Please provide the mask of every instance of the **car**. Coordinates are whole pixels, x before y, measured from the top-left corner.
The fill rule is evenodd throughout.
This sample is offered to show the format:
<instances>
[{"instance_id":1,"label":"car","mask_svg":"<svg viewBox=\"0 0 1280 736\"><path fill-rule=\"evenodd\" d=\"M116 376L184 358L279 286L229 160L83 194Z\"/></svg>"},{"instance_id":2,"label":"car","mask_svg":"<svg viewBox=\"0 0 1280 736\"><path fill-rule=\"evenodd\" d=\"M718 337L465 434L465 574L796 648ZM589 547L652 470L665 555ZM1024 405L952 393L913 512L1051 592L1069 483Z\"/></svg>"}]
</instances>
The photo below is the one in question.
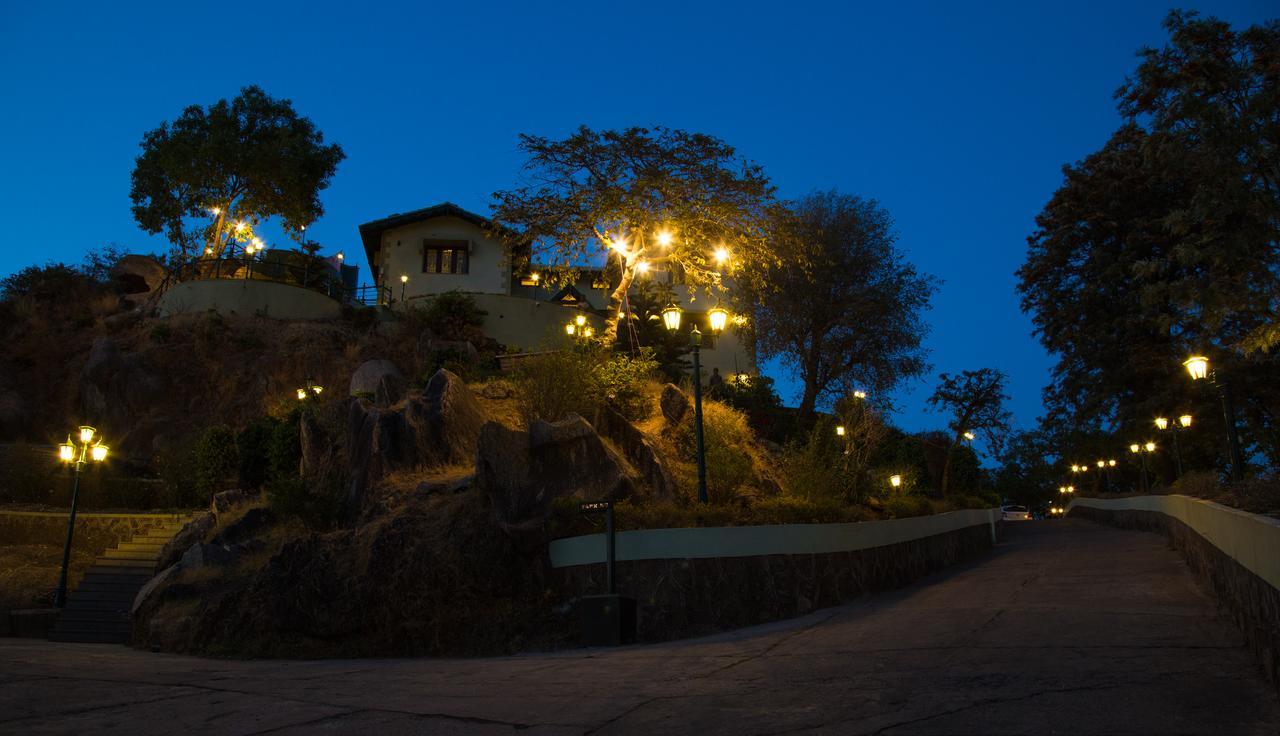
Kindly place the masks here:
<instances>
[{"instance_id":1,"label":"car","mask_svg":"<svg viewBox=\"0 0 1280 736\"><path fill-rule=\"evenodd\" d=\"M1032 518L1030 511L1026 506L1016 505L1010 505L1001 507L1001 520L1010 521L1030 521Z\"/></svg>"}]
</instances>

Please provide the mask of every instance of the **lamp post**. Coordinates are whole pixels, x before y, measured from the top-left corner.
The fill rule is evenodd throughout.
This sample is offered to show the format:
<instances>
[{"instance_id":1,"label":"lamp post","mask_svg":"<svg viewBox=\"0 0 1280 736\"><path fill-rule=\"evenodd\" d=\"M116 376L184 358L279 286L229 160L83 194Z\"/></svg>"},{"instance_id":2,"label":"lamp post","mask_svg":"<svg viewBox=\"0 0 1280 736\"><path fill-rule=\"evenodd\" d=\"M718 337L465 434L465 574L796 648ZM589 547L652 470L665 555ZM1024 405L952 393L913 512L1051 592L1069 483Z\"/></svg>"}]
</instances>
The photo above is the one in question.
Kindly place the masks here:
<instances>
[{"instance_id":1,"label":"lamp post","mask_svg":"<svg viewBox=\"0 0 1280 736\"><path fill-rule=\"evenodd\" d=\"M706 485L705 452L703 430L702 395L700 369L700 351L702 334L695 325L691 331L691 341L693 360L693 381L695 405L695 437L697 456L698 482L698 499L704 504L709 502ZM671 304L661 312L664 325L672 334L680 329L682 311L678 306ZM728 311L717 306L708 311L709 326L713 334L719 334L725 327L728 317Z\"/></svg>"},{"instance_id":2,"label":"lamp post","mask_svg":"<svg viewBox=\"0 0 1280 736\"><path fill-rule=\"evenodd\" d=\"M88 461L103 462L107 458L108 447L95 439L97 430L88 426L82 426L78 428L77 438L78 442L73 442L70 436L59 447L59 460L65 463L74 463L73 488L69 518L60 574L54 601L55 607L61 608L65 606L69 560L77 511L79 478L81 469Z\"/></svg>"},{"instance_id":3,"label":"lamp post","mask_svg":"<svg viewBox=\"0 0 1280 736\"><path fill-rule=\"evenodd\" d=\"M403 274L400 276L401 288L401 294L400 301L404 303L405 297L405 291L409 278L407 274Z\"/></svg>"},{"instance_id":4,"label":"lamp post","mask_svg":"<svg viewBox=\"0 0 1280 736\"><path fill-rule=\"evenodd\" d=\"M1192 356L1183 363L1193 381L1207 379L1217 390L1222 406L1227 435L1231 478L1234 483L1243 480L1243 460L1239 442L1233 400L1229 385L1224 378L1220 377L1216 370L1211 369L1208 358L1203 356Z\"/></svg>"},{"instance_id":5,"label":"lamp post","mask_svg":"<svg viewBox=\"0 0 1280 736\"><path fill-rule=\"evenodd\" d=\"M1179 433L1183 430L1190 428L1193 422L1193 417L1187 413L1179 417L1176 423L1170 422L1166 417L1157 417L1154 421L1157 428L1162 431L1168 430L1172 432L1173 443L1174 445L1177 476L1180 478L1183 473L1183 464L1178 437Z\"/></svg>"},{"instance_id":6,"label":"lamp post","mask_svg":"<svg viewBox=\"0 0 1280 736\"><path fill-rule=\"evenodd\" d=\"M1150 493L1150 485L1148 476L1147 459L1147 455L1154 452L1157 447L1156 443L1149 441L1144 444L1132 443L1129 447L1131 453L1139 455L1141 460L1141 473L1143 492Z\"/></svg>"},{"instance_id":7,"label":"lamp post","mask_svg":"<svg viewBox=\"0 0 1280 736\"><path fill-rule=\"evenodd\" d=\"M304 387L296 389L296 394L299 401L304 401L313 396L317 397L323 392L323 387L317 384L314 379L308 378Z\"/></svg>"}]
</instances>

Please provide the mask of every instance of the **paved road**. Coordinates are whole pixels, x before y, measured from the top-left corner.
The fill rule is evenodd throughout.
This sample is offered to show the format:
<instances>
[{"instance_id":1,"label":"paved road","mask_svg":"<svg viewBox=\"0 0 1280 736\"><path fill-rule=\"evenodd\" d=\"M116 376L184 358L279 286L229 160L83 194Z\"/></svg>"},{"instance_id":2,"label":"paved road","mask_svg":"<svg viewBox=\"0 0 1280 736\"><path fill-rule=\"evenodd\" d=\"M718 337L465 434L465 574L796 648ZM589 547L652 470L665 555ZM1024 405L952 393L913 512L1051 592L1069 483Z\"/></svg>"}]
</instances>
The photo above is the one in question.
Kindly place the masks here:
<instances>
[{"instance_id":1,"label":"paved road","mask_svg":"<svg viewBox=\"0 0 1280 736\"><path fill-rule=\"evenodd\" d=\"M0 733L169 734L319 734L353 732L371 734L750 734L1159 734L1280 734L1280 702L1262 679L1238 635L1160 536L1070 521L1023 524L992 554L904 589L787 622L674 644L494 659L448 660L214 661L133 651L122 647L0 640Z\"/></svg>"}]
</instances>

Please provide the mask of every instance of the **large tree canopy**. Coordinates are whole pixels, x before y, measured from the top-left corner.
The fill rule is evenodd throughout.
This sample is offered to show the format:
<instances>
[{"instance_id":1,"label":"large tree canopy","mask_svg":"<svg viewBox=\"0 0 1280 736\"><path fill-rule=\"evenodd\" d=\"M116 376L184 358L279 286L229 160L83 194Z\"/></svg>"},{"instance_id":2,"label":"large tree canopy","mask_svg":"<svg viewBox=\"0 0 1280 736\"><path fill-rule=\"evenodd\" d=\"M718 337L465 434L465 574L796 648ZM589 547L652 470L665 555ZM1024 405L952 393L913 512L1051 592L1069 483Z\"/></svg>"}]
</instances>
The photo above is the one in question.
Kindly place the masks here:
<instances>
[{"instance_id":1,"label":"large tree canopy","mask_svg":"<svg viewBox=\"0 0 1280 736\"><path fill-rule=\"evenodd\" d=\"M1180 363L1189 353L1206 353L1235 387L1242 414L1246 444L1280 459L1280 392L1266 378L1279 368L1275 354L1244 354L1241 347L1264 347L1280 296L1280 207L1275 192L1277 78L1264 70L1275 65L1278 34L1275 24L1235 34L1221 22L1175 13L1166 22L1174 40L1168 49L1143 51L1138 75L1119 90L1120 107L1130 118L1099 151L1064 169L1065 181L1038 217L1018 287L1042 344L1058 358L1046 396L1050 433L1061 437L1086 436L1103 428L1121 435L1120 444L1147 438L1153 417L1183 411L1195 414L1203 430L1185 439L1192 454L1212 457L1213 438L1223 434L1213 395L1190 385Z\"/></svg>"},{"instance_id":2,"label":"large tree canopy","mask_svg":"<svg viewBox=\"0 0 1280 736\"><path fill-rule=\"evenodd\" d=\"M618 314L629 286L639 274L669 272L676 282L707 293L720 290L738 264L776 258L766 244L773 189L760 167L739 158L731 146L711 136L665 128L630 128L618 131L595 131L584 126L562 141L527 134L520 137L528 183L515 189L495 193L494 222L511 236L532 244L534 258L548 264L552 281L567 279L575 270L606 260L611 289L605 340L616 337Z\"/></svg>"},{"instance_id":3,"label":"large tree canopy","mask_svg":"<svg viewBox=\"0 0 1280 736\"><path fill-rule=\"evenodd\" d=\"M945 495L949 490L952 460L959 445L967 433L983 436L990 448L997 454L1002 450L1004 439L1010 428L1011 415L1005 407L1007 377L1003 371L991 367L975 370L966 370L957 375L944 373L939 376L939 384L928 400L929 405L950 413L948 426L951 431L951 441L947 451L941 482L941 492Z\"/></svg>"},{"instance_id":4,"label":"large tree canopy","mask_svg":"<svg viewBox=\"0 0 1280 736\"><path fill-rule=\"evenodd\" d=\"M150 234L165 232L176 252L189 256L209 248L219 254L231 239L245 237L257 223L271 217L282 217L286 229L297 233L324 213L319 198L345 155L338 144L325 145L323 136L310 119L299 116L288 99L274 99L255 86L248 86L233 101L221 100L207 108L190 105L173 123L165 122L144 136L132 176L131 196L135 221Z\"/></svg>"},{"instance_id":5,"label":"large tree canopy","mask_svg":"<svg viewBox=\"0 0 1280 736\"><path fill-rule=\"evenodd\" d=\"M799 412L802 419L811 418L818 403L860 388L881 398L902 380L920 375L927 369L922 341L929 329L921 316L936 288L936 279L918 272L897 248L890 215L873 200L831 192L811 194L791 204L774 226L774 248L780 257L751 267L752 277L744 280L755 310L757 345L763 357L778 357L804 383Z\"/></svg>"}]
</instances>

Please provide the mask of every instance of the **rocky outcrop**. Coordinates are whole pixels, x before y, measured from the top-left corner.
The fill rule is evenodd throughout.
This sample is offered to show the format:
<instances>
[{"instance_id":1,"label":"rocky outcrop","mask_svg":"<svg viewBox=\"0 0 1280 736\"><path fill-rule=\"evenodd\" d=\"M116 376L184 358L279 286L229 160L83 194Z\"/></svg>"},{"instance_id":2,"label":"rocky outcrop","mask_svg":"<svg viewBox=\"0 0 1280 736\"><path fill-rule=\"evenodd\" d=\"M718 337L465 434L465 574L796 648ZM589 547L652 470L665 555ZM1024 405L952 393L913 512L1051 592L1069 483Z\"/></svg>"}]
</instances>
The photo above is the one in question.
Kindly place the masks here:
<instances>
[{"instance_id":1,"label":"rocky outcrop","mask_svg":"<svg viewBox=\"0 0 1280 736\"><path fill-rule=\"evenodd\" d=\"M688 396L678 387L668 382L663 388L660 398L660 408L667 421L674 425L678 425L685 417L691 406L691 402Z\"/></svg>"},{"instance_id":2,"label":"rocky outcrop","mask_svg":"<svg viewBox=\"0 0 1280 736\"><path fill-rule=\"evenodd\" d=\"M527 531L541 526L549 514L552 500L568 495L585 499L620 498L629 494L632 487L623 467L604 444L591 424L578 415L570 415L568 419L553 423L536 420L527 432L510 430L495 422L484 424L478 441L475 488L488 496L499 526L510 532Z\"/></svg>"},{"instance_id":3,"label":"rocky outcrop","mask_svg":"<svg viewBox=\"0 0 1280 736\"><path fill-rule=\"evenodd\" d=\"M352 375L349 385L349 396L372 397L376 396L380 385L393 386L399 386L408 385L404 377L394 363L388 360L377 359L366 361L360 365Z\"/></svg>"},{"instance_id":4,"label":"rocky outcrop","mask_svg":"<svg viewBox=\"0 0 1280 736\"><path fill-rule=\"evenodd\" d=\"M216 523L216 516L212 513L206 512L197 515L190 521L173 537L165 544L161 551L155 567L157 571L165 570L176 563L191 546L203 540Z\"/></svg>"},{"instance_id":5,"label":"rocky outcrop","mask_svg":"<svg viewBox=\"0 0 1280 736\"><path fill-rule=\"evenodd\" d=\"M615 410L605 407L598 412L595 425L600 434L613 442L639 473L656 498L671 499L679 496L678 487L668 468L652 444L642 431Z\"/></svg>"},{"instance_id":6,"label":"rocky outcrop","mask_svg":"<svg viewBox=\"0 0 1280 736\"><path fill-rule=\"evenodd\" d=\"M379 407L367 399L353 399L349 409L347 435L351 479L347 494L348 511L355 516L373 499L368 498L368 490L378 479L393 471L469 462L473 458L484 415L474 396L459 377L447 370L440 370L430 379L422 396L410 396L394 407Z\"/></svg>"},{"instance_id":7,"label":"rocky outcrop","mask_svg":"<svg viewBox=\"0 0 1280 736\"><path fill-rule=\"evenodd\" d=\"M95 340L79 379L79 396L85 415L101 429L108 430L113 438L113 450L128 456L145 459L149 457L157 428L154 422L143 421L151 407L154 397L163 390L162 382L147 369L139 355L121 351L116 342L107 336Z\"/></svg>"},{"instance_id":8,"label":"rocky outcrop","mask_svg":"<svg viewBox=\"0 0 1280 736\"><path fill-rule=\"evenodd\" d=\"M146 299L164 283L167 275L165 267L157 260L149 256L130 254L119 259L111 269L110 276L113 285L117 291L125 296L126 300L137 303Z\"/></svg>"}]
</instances>

